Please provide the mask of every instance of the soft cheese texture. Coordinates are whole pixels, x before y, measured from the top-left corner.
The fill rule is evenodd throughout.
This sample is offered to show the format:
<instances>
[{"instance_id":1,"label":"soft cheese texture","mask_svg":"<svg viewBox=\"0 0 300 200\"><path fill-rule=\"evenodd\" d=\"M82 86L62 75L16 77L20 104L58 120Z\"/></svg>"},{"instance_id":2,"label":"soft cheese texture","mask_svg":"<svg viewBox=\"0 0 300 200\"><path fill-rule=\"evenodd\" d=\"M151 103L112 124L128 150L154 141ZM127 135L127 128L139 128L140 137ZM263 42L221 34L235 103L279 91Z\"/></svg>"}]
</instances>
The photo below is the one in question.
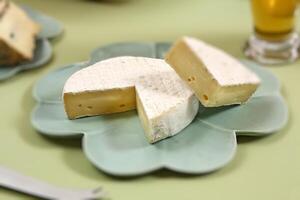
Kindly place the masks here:
<instances>
[{"instance_id":1,"label":"soft cheese texture","mask_svg":"<svg viewBox=\"0 0 300 200\"><path fill-rule=\"evenodd\" d=\"M157 74L153 74L139 79L136 85L137 109L148 140L152 143L176 134L189 124L194 118L198 110L199 103L198 100L184 82L176 75L174 71Z\"/></svg>"},{"instance_id":2,"label":"soft cheese texture","mask_svg":"<svg viewBox=\"0 0 300 200\"><path fill-rule=\"evenodd\" d=\"M124 56L105 60L83 69L73 74L67 81L64 88L63 95L66 113L71 120L80 117L122 112L137 108L148 141L152 143L173 135L179 132L189 124L194 118L197 113L199 104L197 99L191 90L180 78L176 73L164 60L149 58Z\"/></svg>"},{"instance_id":3,"label":"soft cheese texture","mask_svg":"<svg viewBox=\"0 0 300 200\"><path fill-rule=\"evenodd\" d=\"M30 19L24 11L16 5L10 1L6 0L2 0L0 3L0 65L13 65L23 61L32 60L35 47L35 37L38 33L40 29L38 25Z\"/></svg>"},{"instance_id":4,"label":"soft cheese texture","mask_svg":"<svg viewBox=\"0 0 300 200\"><path fill-rule=\"evenodd\" d=\"M207 107L214 107L235 104L240 104L247 101L256 90L260 82L259 78L252 72L244 66L237 60L223 51L192 37L184 37L175 42L175 43L167 54L165 59L175 70L182 79L191 87L202 104Z\"/></svg>"}]
</instances>

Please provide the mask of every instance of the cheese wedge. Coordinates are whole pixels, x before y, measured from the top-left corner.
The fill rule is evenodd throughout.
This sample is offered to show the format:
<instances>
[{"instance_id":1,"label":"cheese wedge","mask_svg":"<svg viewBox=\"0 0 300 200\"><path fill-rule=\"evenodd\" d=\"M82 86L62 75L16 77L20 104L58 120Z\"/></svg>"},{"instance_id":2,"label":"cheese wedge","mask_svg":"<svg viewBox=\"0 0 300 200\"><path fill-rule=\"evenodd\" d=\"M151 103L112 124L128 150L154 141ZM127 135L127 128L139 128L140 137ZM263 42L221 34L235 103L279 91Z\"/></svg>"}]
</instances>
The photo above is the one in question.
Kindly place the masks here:
<instances>
[{"instance_id":1,"label":"cheese wedge","mask_svg":"<svg viewBox=\"0 0 300 200\"><path fill-rule=\"evenodd\" d=\"M17 64L23 61L27 61L33 59L34 52L35 46L35 38L38 33L40 29L39 25L30 18L24 11L11 1L7 0L2 0L0 3L0 65L6 66L13 65Z\"/></svg>"},{"instance_id":2,"label":"cheese wedge","mask_svg":"<svg viewBox=\"0 0 300 200\"><path fill-rule=\"evenodd\" d=\"M223 51L201 41L191 37L184 37L176 41L167 54L165 58L166 62L170 64L178 74L190 87L204 106L209 107L216 107L225 105L238 104L246 102L259 86L260 82L259 78L252 72L244 66L237 60Z\"/></svg>"},{"instance_id":3,"label":"cheese wedge","mask_svg":"<svg viewBox=\"0 0 300 200\"><path fill-rule=\"evenodd\" d=\"M174 135L178 133L189 124L191 123L197 113L199 105L199 101L188 87L173 70L168 72L153 74L140 78L136 84L136 94L137 110L146 134L148 141L152 143Z\"/></svg>"},{"instance_id":4,"label":"cheese wedge","mask_svg":"<svg viewBox=\"0 0 300 200\"><path fill-rule=\"evenodd\" d=\"M180 78L176 73L164 60L149 58L124 56L105 60L83 69L73 74L67 81L64 86L63 95L65 110L69 118L73 119L86 116L90 116L128 111L137 108L148 142L152 143L176 134L192 122L198 111L199 102L191 90Z\"/></svg>"}]
</instances>

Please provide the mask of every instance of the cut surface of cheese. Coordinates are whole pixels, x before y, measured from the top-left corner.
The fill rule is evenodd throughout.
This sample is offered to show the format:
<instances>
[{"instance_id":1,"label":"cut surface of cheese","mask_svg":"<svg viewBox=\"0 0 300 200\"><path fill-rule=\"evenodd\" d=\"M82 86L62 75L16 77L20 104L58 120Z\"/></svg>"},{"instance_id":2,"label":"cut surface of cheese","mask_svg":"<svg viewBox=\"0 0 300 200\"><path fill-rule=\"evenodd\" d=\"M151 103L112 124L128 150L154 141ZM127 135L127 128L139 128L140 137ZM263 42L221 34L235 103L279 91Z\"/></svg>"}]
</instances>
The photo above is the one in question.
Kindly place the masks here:
<instances>
[{"instance_id":1,"label":"cut surface of cheese","mask_svg":"<svg viewBox=\"0 0 300 200\"><path fill-rule=\"evenodd\" d=\"M189 37L183 37L175 42L165 57L166 62L169 63L178 74L190 87L204 106L209 107L216 107L225 105L238 104L246 102L256 90L260 83L259 78L237 60L223 51L212 46L195 38Z\"/></svg>"},{"instance_id":2,"label":"cut surface of cheese","mask_svg":"<svg viewBox=\"0 0 300 200\"><path fill-rule=\"evenodd\" d=\"M128 111L137 108L139 116L147 138L150 143L156 142L167 137L174 135L191 123L198 111L199 104L197 99L190 88L184 83L176 73L164 60L150 58L123 56L125 57L118 57L105 60L85 68L73 74L67 81L64 86L63 95L65 110L69 118L73 119L86 116L90 116Z\"/></svg>"},{"instance_id":3,"label":"cut surface of cheese","mask_svg":"<svg viewBox=\"0 0 300 200\"><path fill-rule=\"evenodd\" d=\"M35 38L38 33L40 29L39 25L29 18L29 17L24 11L11 1L5 0L0 1L0 65L13 65L26 60L32 60L35 46Z\"/></svg>"}]
</instances>

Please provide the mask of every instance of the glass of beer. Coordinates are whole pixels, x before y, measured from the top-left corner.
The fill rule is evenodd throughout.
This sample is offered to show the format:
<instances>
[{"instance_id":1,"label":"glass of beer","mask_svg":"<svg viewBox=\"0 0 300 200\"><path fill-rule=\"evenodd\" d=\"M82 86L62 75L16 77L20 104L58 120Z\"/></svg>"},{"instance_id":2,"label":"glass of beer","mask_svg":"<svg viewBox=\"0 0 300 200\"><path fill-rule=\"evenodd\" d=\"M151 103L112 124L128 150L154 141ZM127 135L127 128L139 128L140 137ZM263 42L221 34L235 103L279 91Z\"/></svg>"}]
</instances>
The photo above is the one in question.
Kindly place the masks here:
<instances>
[{"instance_id":1,"label":"glass of beer","mask_svg":"<svg viewBox=\"0 0 300 200\"><path fill-rule=\"evenodd\" d=\"M295 32L295 17L297 5L297 0L250 0L251 2L252 11L254 26L254 32L250 37L248 41L244 50L246 56L251 58L260 63L265 64L282 64L295 61L299 57L299 53L298 51L300 43L300 39L298 33Z\"/></svg>"}]
</instances>

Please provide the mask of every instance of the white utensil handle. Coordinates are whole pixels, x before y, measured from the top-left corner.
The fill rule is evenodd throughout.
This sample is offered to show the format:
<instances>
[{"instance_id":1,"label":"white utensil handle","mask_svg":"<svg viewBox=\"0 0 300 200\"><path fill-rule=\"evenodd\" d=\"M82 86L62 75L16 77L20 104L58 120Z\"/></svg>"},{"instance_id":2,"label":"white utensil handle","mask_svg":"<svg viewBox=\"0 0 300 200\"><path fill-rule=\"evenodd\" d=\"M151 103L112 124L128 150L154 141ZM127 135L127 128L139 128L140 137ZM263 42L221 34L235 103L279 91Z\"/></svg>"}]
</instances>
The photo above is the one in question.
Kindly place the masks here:
<instances>
[{"instance_id":1,"label":"white utensil handle","mask_svg":"<svg viewBox=\"0 0 300 200\"><path fill-rule=\"evenodd\" d=\"M21 174L17 172L4 167L0 165L0 186L8 188L35 196L42 198L49 199L92 199L104 197L101 189L87 190L76 190L60 188L38 180L32 178Z\"/></svg>"}]
</instances>

